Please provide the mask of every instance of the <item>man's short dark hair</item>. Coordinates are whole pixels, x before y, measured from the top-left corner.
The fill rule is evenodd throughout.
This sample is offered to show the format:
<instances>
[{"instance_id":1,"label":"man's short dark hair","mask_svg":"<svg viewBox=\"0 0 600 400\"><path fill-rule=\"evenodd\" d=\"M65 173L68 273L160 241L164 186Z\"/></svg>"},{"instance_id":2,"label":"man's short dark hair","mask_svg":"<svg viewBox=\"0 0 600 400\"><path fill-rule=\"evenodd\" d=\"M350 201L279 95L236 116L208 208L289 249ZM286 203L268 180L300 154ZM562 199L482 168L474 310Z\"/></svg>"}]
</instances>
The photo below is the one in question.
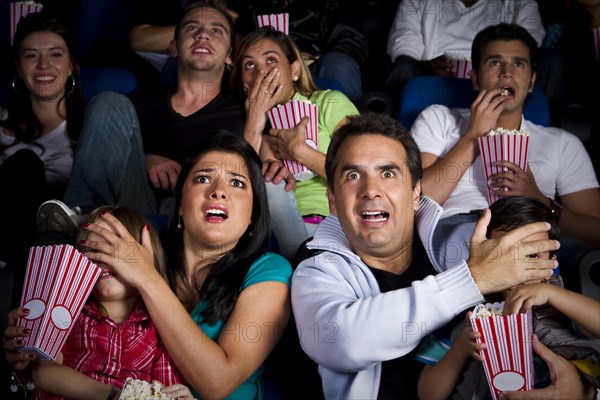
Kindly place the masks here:
<instances>
[{"instance_id":1,"label":"man's short dark hair","mask_svg":"<svg viewBox=\"0 0 600 400\"><path fill-rule=\"evenodd\" d=\"M178 22L175 27L174 39L178 40L182 22L185 17L193 10L199 8L209 8L213 9L223 15L223 17L228 21L229 29L230 45L233 46L234 44L235 35L234 22L224 2L217 0L198 0L196 1L190 1L185 7L181 18Z\"/></svg>"},{"instance_id":2,"label":"man's short dark hair","mask_svg":"<svg viewBox=\"0 0 600 400\"><path fill-rule=\"evenodd\" d=\"M530 60L532 71L536 71L538 66L538 46L536 41L528 31L520 25L507 23L501 23L499 24L490 26L480 31L473 40L471 54L472 65L476 72L479 72L481 58L481 54L485 46L494 41L505 41L520 40L529 48L530 54Z\"/></svg>"},{"instance_id":3,"label":"man's short dark hair","mask_svg":"<svg viewBox=\"0 0 600 400\"><path fill-rule=\"evenodd\" d=\"M334 175L338 164L338 153L343 144L350 138L367 134L382 135L380 136L388 137L401 143L406 151L406 163L409 169L413 189L422 177L422 169L420 151L410 132L401 125L396 119L380 113L369 112L356 116L348 117L348 123L339 128L333 135L330 145L327 152L325 166L327 179L329 188L333 192Z\"/></svg>"},{"instance_id":4,"label":"man's short dark hair","mask_svg":"<svg viewBox=\"0 0 600 400\"><path fill-rule=\"evenodd\" d=\"M489 208L491 212L491 219L487 229L487 238L495 230L508 232L530 223L539 222L548 222L551 227L548 233L549 238L553 240L559 240L560 234L557 217L550 208L538 200L534 198L523 196L508 196L500 199L493 203Z\"/></svg>"}]
</instances>

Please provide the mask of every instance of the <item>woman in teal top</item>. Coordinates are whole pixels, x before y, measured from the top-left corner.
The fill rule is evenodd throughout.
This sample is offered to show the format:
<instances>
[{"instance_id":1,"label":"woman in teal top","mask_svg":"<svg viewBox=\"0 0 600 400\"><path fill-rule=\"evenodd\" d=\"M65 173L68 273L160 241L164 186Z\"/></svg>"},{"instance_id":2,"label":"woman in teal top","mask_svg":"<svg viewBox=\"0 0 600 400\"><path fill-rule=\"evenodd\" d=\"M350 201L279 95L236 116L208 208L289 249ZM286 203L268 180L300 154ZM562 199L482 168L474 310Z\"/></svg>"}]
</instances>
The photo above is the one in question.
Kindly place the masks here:
<instances>
[{"instance_id":1,"label":"woman in teal top","mask_svg":"<svg viewBox=\"0 0 600 400\"><path fill-rule=\"evenodd\" d=\"M292 271L288 261L275 253L265 253L270 233L268 206L260 159L252 148L244 139L229 133L219 133L202 146L182 167L175 190L175 206L167 234L166 250L168 265L162 275L155 270L147 232L143 232L141 245L131 238L118 221L108 215L104 225L92 224L86 228L100 236L102 240L86 242L86 246L96 251L89 254L89 259L105 262L124 280L139 290L154 323L172 359L190 385L195 396L205 398L262 399L262 364L281 336L289 317L289 288ZM105 229L108 223L112 229Z\"/></svg>"},{"instance_id":2,"label":"woman in teal top","mask_svg":"<svg viewBox=\"0 0 600 400\"><path fill-rule=\"evenodd\" d=\"M245 106L247 114L244 136L259 153L263 161L288 159L298 161L312 172L314 176L309 179L296 181L295 199L291 196L292 211L286 211L291 208L272 193L270 184L268 188L271 213L281 213L281 219L272 218L274 231L281 245L279 224L283 225L284 234L295 230L291 227L297 220L305 227L299 242L311 236L322 218L330 214L326 195L325 156L332 136L337 128L346 123L346 116L359 114L357 108L343 93L332 90L319 90L302 59L299 49L290 37L271 28L260 28L248 34L237 47L236 58L231 78L232 87L246 96ZM318 110L318 131L317 150L306 143L305 132L308 120L303 121L295 129L283 130L270 129L269 135L263 135L267 121L267 112L274 107L291 100L304 100L316 105ZM304 217L304 224L300 218L292 218L292 212ZM283 242L290 242L287 238Z\"/></svg>"}]
</instances>

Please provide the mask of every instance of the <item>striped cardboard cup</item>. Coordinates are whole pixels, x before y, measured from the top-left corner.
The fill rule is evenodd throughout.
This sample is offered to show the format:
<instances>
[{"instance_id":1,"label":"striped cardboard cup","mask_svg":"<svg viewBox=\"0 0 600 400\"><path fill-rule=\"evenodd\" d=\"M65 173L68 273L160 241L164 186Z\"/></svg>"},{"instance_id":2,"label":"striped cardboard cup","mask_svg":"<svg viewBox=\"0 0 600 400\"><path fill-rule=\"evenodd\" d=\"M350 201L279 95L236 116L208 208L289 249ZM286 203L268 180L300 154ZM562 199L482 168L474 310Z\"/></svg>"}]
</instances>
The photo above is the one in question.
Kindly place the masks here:
<instances>
[{"instance_id":1,"label":"striped cardboard cup","mask_svg":"<svg viewBox=\"0 0 600 400\"><path fill-rule=\"evenodd\" d=\"M258 27L271 26L276 30L282 32L287 35L289 35L289 13L280 13L278 14L269 14L261 15L257 16Z\"/></svg>"},{"instance_id":2,"label":"striped cardboard cup","mask_svg":"<svg viewBox=\"0 0 600 400\"><path fill-rule=\"evenodd\" d=\"M306 116L310 119L305 134L306 139L305 142L314 149L318 150L318 111L317 106L307 101L293 100L273 108L267 113L272 127L278 129L291 129L298 125L301 119ZM316 175L301 163L295 160L283 160L286 166L298 181L303 181L311 178Z\"/></svg>"},{"instance_id":3,"label":"striped cardboard cup","mask_svg":"<svg viewBox=\"0 0 600 400\"><path fill-rule=\"evenodd\" d=\"M531 309L526 313L522 313L510 315L493 315L482 317L478 317L483 309L489 310L493 308L502 310L505 302L490 304L491 303L477 305L470 320L473 330L482 334L477 343L486 343L487 347L479 352L483 362L484 370L493 399L497 400L503 391L522 391L532 389L534 380L533 371L533 357L532 344L530 339L533 331Z\"/></svg>"},{"instance_id":4,"label":"striped cardboard cup","mask_svg":"<svg viewBox=\"0 0 600 400\"><path fill-rule=\"evenodd\" d=\"M458 78L466 79L470 79L470 72L472 68L472 64L469 52L448 52L443 55L452 61L452 71L454 76Z\"/></svg>"},{"instance_id":5,"label":"striped cardboard cup","mask_svg":"<svg viewBox=\"0 0 600 400\"><path fill-rule=\"evenodd\" d=\"M17 350L24 352L34 352L39 359L54 360L62 349L75 321L89 296L101 271L96 265L71 245L54 245L33 247L30 250L21 300L21 307L29 309L29 314L17 321L17 326L31 329L31 335L24 338L24 345Z\"/></svg>"},{"instance_id":6,"label":"striped cardboard cup","mask_svg":"<svg viewBox=\"0 0 600 400\"><path fill-rule=\"evenodd\" d=\"M21 1L19 2L14 2L10 3L10 28L11 26L10 35L11 45L12 45L15 33L16 33L17 25L21 17L23 17L31 13L36 13L42 11L43 5L39 3L32 1Z\"/></svg>"},{"instance_id":7,"label":"striped cardboard cup","mask_svg":"<svg viewBox=\"0 0 600 400\"><path fill-rule=\"evenodd\" d=\"M486 135L478 138L479 149L481 156L481 161L487 183L488 201L490 206L501 197L497 193L498 190L506 190L506 188L491 187L491 177L497 173L510 171L505 167L500 167L496 165L497 161L503 160L511 162L517 165L522 169L526 171L528 167L527 163L529 144L529 135L523 132L525 134L517 134L516 131L505 131L510 133L504 133L492 135Z\"/></svg>"}]
</instances>

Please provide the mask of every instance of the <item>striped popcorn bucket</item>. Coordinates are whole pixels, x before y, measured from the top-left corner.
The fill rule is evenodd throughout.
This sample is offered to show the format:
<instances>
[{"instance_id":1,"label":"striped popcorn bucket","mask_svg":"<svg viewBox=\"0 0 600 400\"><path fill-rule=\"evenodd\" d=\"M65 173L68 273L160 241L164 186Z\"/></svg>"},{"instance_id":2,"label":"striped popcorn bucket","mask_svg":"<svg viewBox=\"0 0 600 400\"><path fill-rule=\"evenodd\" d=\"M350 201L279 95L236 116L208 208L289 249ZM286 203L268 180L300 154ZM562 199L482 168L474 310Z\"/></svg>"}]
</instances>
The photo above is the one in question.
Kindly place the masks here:
<instances>
[{"instance_id":1,"label":"striped popcorn bucket","mask_svg":"<svg viewBox=\"0 0 600 400\"><path fill-rule=\"evenodd\" d=\"M500 190L505 190L505 188L500 189L491 187L491 176L497 173L510 171L507 168L496 166L496 162L502 160L509 161L517 165L523 170L527 170L528 166L527 162L529 143L529 135L507 134L492 135L494 136L487 135L478 138L479 149L481 156L481 161L487 183L488 200L490 205L500 198L495 191Z\"/></svg>"},{"instance_id":2,"label":"striped popcorn bucket","mask_svg":"<svg viewBox=\"0 0 600 400\"><path fill-rule=\"evenodd\" d=\"M280 129L291 129L298 125L302 117L309 116L309 122L305 134L307 144L316 150L318 143L318 111L317 106L307 101L293 100L289 102L275 107L268 112L268 117L273 128ZM294 176L296 180L301 181L309 179L316 175L301 163L295 160L283 160L286 166Z\"/></svg>"},{"instance_id":3,"label":"striped popcorn bucket","mask_svg":"<svg viewBox=\"0 0 600 400\"><path fill-rule=\"evenodd\" d=\"M484 370L493 399L497 400L503 391L520 391L532 389L534 380L533 369L533 352L530 338L533 331L531 309L526 313L510 315L495 315L487 317L476 317L481 308L493 306L502 308L505 303L497 303L476 306L470 321L474 330L482 335L476 342L481 343L486 343L487 348L479 352L483 362Z\"/></svg>"},{"instance_id":4,"label":"striped popcorn bucket","mask_svg":"<svg viewBox=\"0 0 600 400\"><path fill-rule=\"evenodd\" d=\"M282 32L287 35L289 35L289 13L281 13L279 14L271 14L261 15L257 16L258 25L259 27L270 26L276 30Z\"/></svg>"},{"instance_id":5,"label":"striped popcorn bucket","mask_svg":"<svg viewBox=\"0 0 600 400\"><path fill-rule=\"evenodd\" d=\"M26 1L22 2L16 2L10 3L10 26L11 28L10 33L11 45L12 45L16 31L18 22L19 22L20 18L32 13L40 12L43 8L43 5L36 3L32 1Z\"/></svg>"},{"instance_id":6,"label":"striped popcorn bucket","mask_svg":"<svg viewBox=\"0 0 600 400\"><path fill-rule=\"evenodd\" d=\"M21 307L31 310L27 316L18 320L16 325L31 329L31 335L24 338L24 343L19 351L35 352L39 359L54 360L62 348L75 320L78 316L90 294L101 271L99 268L71 245L55 245L49 246L32 247L30 250L21 300Z\"/></svg>"},{"instance_id":7,"label":"striped popcorn bucket","mask_svg":"<svg viewBox=\"0 0 600 400\"><path fill-rule=\"evenodd\" d=\"M445 56L452 61L452 72L455 77L465 79L470 78L470 72L472 68L472 65L469 53L457 52L450 52L448 53L444 53Z\"/></svg>"}]
</instances>

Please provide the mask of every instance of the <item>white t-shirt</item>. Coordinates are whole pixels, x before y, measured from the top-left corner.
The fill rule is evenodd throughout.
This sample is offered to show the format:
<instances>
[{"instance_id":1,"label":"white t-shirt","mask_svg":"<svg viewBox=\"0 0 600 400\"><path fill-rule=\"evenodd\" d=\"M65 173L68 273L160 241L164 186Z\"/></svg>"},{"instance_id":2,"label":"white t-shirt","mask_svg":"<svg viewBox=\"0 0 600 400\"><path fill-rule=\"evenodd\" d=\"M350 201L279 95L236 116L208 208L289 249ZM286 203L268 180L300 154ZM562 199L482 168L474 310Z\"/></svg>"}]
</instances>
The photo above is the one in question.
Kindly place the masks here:
<instances>
[{"instance_id":1,"label":"white t-shirt","mask_svg":"<svg viewBox=\"0 0 600 400\"><path fill-rule=\"evenodd\" d=\"M529 167L532 171L539 189L546 196L554 198L556 194L560 196L599 186L590 157L579 139L568 132L558 128L549 128L534 124L522 118L521 129L530 133L528 160ZM412 134L421 151L444 157L457 142L467 129L470 117L470 109L450 109L441 105L432 105L422 111L411 128ZM488 207L487 187L480 156L478 155L463 176L458 176L458 168L449 167L441 173L440 179L460 180L447 200L442 204L443 210L442 218Z\"/></svg>"},{"instance_id":2,"label":"white t-shirt","mask_svg":"<svg viewBox=\"0 0 600 400\"><path fill-rule=\"evenodd\" d=\"M65 186L69 180L73 158L73 150L71 146L71 142L66 131L66 121L63 121L59 126L52 131L40 137L36 141L42 148L33 144L29 144L19 143L4 150L0 155L0 164L17 151L23 149L29 149L36 153L44 164L47 183L53 186ZM0 126L0 144L7 145L13 143L14 137L5 134L4 129Z\"/></svg>"},{"instance_id":3,"label":"white t-shirt","mask_svg":"<svg viewBox=\"0 0 600 400\"><path fill-rule=\"evenodd\" d=\"M430 60L447 52L470 53L472 42L476 34L482 29L502 22L515 23L527 29L540 46L543 41L545 34L536 0L481 0L467 8L461 0L401 0L388 37L387 50L393 61L400 55L406 55L418 60Z\"/></svg>"}]
</instances>

